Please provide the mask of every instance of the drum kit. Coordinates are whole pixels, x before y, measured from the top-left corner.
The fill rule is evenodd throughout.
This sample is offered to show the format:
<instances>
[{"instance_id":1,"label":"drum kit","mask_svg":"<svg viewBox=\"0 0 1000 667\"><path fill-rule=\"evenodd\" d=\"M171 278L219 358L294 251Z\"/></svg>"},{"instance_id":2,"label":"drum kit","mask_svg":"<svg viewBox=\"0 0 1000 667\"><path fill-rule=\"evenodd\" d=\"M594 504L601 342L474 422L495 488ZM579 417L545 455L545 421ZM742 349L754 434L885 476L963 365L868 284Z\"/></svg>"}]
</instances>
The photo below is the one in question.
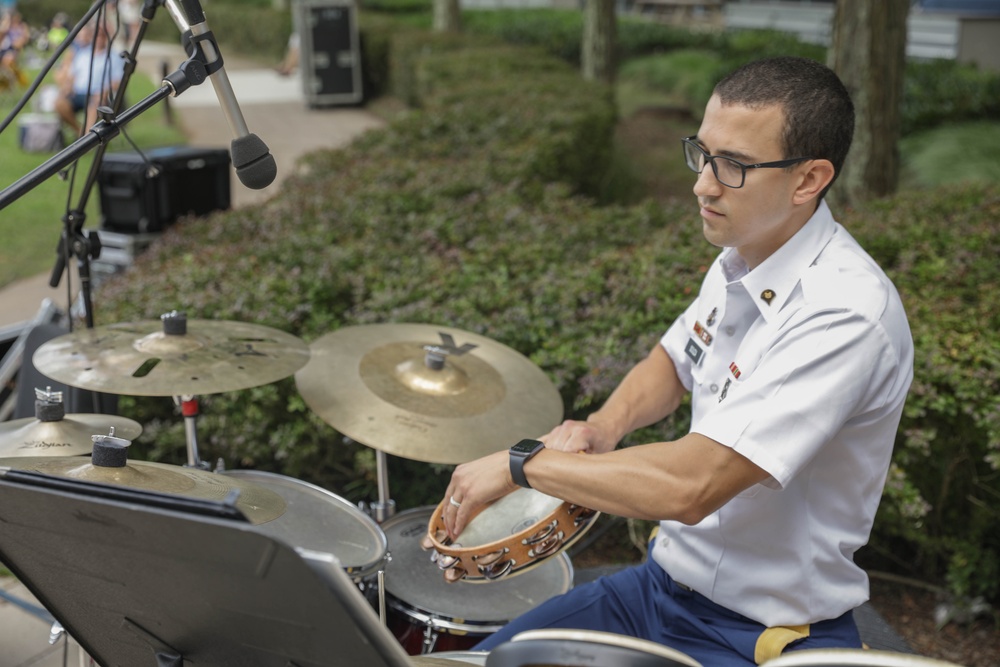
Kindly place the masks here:
<instances>
[{"instance_id":1,"label":"drum kit","mask_svg":"<svg viewBox=\"0 0 1000 667\"><path fill-rule=\"evenodd\" d=\"M172 397L185 419L188 461L184 466L129 460L126 449L142 428L133 420L107 415L64 414L58 392L36 389L36 418L0 424L0 471L223 503L242 514L255 530L299 549L332 554L409 655L466 650L523 612L572 587L573 567L565 550L592 526L598 514L530 490L517 491L480 514L453 543L441 536L441 506L412 508L397 514L388 489L387 454L429 463L458 464L504 449L521 437L546 433L562 419L562 401L553 384L535 364L512 349L483 336L448 327L423 324L381 324L346 327L317 339L310 346L286 332L247 323L189 319L174 311L157 321L116 324L66 334L41 345L32 359L39 373L69 386L112 394ZM379 498L367 511L328 490L297 479L258 470L209 470L199 457L197 442L197 395L234 391L272 382L293 375L303 400L321 419L348 438L376 449Z\"/></svg>"},{"instance_id":2,"label":"drum kit","mask_svg":"<svg viewBox=\"0 0 1000 667\"><path fill-rule=\"evenodd\" d=\"M613 664L632 667L697 667L698 663L682 653L644 640L593 631L537 630L521 633L487 653L474 650L476 644L528 610L572 588L574 572L567 550L595 523L597 513L524 488L513 492L474 517L461 535L449 540L441 520L443 504L397 511L390 496L385 461L389 454L429 463L458 464L503 449L521 437L546 432L561 420L561 398L541 370L515 351L485 337L452 328L420 324L387 324L347 327L306 344L285 332L246 323L191 320L173 311L157 321L119 324L64 335L41 346L32 359L40 373L69 386L114 394L173 397L185 419L188 461L184 466L128 460L128 446L142 432L140 423L114 415L65 413L60 392L36 388L35 417L0 423L0 554L13 572L50 582L40 600L65 608L89 647L131 661L154 656L156 665L187 665L186 655L201 655L206 664L327 664L333 652L351 664L437 667ZM286 476L255 470L209 470L199 459L196 433L197 395L238 390L294 376L299 393L314 412L343 435L377 450L379 498L367 511L324 488ZM876 651L822 649L785 655L766 663L784 666L944 667L948 663ZM160 579L132 566L136 558L155 560ZM81 606L81 596L102 598L98 606ZM214 632L189 623L193 612ZM149 611L155 598L164 604L158 615ZM293 584L300 594L291 600L284 588ZM195 589L202 600L186 598Z\"/></svg>"}]
</instances>

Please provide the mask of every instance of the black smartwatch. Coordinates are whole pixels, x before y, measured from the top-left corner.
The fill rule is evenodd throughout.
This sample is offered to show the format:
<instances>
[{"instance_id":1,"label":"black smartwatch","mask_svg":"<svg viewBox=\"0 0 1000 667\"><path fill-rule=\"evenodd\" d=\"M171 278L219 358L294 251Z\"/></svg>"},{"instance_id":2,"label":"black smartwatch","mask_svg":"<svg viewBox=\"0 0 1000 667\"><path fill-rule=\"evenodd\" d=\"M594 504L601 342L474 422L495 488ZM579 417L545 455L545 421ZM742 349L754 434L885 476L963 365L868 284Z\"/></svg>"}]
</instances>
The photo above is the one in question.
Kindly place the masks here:
<instances>
[{"instance_id":1,"label":"black smartwatch","mask_svg":"<svg viewBox=\"0 0 1000 667\"><path fill-rule=\"evenodd\" d=\"M526 479L523 468L526 462L544 448L544 444L540 440L524 439L510 448L509 453L509 465L512 478L515 483L524 488L532 488Z\"/></svg>"}]
</instances>

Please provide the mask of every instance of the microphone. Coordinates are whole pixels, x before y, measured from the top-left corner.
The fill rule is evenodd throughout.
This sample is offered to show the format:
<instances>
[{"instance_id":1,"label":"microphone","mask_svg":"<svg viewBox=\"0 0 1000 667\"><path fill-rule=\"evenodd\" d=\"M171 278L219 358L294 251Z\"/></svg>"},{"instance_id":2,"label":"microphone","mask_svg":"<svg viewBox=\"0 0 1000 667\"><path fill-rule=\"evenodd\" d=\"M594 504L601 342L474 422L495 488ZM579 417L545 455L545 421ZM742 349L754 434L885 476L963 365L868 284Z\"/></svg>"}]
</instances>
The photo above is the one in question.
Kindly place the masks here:
<instances>
[{"instance_id":1,"label":"microphone","mask_svg":"<svg viewBox=\"0 0 1000 667\"><path fill-rule=\"evenodd\" d=\"M227 120L234 138L231 143L232 162L238 177L243 184L252 189L262 189L271 184L276 176L277 168L266 144L256 135L250 132L246 123L223 65L223 59L208 25L199 0L166 0L167 8L178 27L185 36L190 32L193 54L201 53L221 107Z\"/></svg>"}]
</instances>

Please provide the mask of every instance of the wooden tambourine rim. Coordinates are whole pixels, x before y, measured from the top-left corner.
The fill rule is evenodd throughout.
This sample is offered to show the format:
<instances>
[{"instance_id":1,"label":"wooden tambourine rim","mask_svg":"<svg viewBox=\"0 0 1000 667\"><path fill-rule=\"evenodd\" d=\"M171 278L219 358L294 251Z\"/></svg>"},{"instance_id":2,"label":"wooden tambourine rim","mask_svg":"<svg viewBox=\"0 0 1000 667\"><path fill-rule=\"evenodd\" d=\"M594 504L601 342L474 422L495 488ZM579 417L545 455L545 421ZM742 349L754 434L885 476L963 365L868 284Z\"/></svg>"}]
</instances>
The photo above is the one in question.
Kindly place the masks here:
<instances>
[{"instance_id":1,"label":"wooden tambourine rim","mask_svg":"<svg viewBox=\"0 0 1000 667\"><path fill-rule=\"evenodd\" d=\"M462 581L470 583L483 583L512 577L530 570L573 545L593 526L601 513L564 501L549 514L525 529L500 540L468 547L458 547L447 545L436 539L435 534L446 530L443 518L444 509L447 503L447 498L436 507L429 521L425 545L437 552L437 559L448 557L458 560L450 568L441 568L447 581ZM536 545L524 544L524 540L540 531L556 520L555 533L562 531L564 535L560 540L558 547L540 556L529 554ZM500 560L513 559L514 563L509 572L492 578L481 573L476 559L496 552L504 548L507 552ZM449 572L457 572L459 567L466 574L450 577Z\"/></svg>"}]
</instances>

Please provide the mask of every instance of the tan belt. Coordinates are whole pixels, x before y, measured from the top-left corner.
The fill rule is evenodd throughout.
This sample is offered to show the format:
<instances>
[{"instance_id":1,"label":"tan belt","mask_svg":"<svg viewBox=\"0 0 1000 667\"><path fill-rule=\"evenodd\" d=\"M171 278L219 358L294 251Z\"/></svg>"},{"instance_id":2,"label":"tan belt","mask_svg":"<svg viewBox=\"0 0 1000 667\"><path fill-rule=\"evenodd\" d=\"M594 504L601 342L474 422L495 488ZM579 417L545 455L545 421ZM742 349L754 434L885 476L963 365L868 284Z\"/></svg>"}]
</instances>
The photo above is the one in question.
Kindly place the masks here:
<instances>
[{"instance_id":1,"label":"tan belt","mask_svg":"<svg viewBox=\"0 0 1000 667\"><path fill-rule=\"evenodd\" d=\"M756 642L754 660L759 665L778 656L783 652L785 648L794 642L808 637L810 633L810 624L797 626L780 626L768 628L759 636Z\"/></svg>"}]
</instances>

